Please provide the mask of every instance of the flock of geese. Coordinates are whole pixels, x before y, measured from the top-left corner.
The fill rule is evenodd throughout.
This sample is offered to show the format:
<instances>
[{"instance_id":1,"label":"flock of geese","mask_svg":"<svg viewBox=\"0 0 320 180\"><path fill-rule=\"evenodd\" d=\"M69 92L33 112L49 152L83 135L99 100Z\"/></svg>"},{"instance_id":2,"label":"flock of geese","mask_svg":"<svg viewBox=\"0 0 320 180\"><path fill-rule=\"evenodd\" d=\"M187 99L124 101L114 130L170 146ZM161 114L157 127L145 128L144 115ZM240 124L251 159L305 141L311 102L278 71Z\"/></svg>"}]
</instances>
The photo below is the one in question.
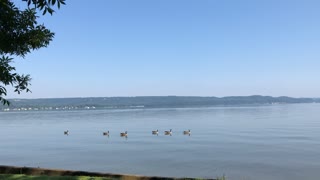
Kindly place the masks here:
<instances>
[{"instance_id":1,"label":"flock of geese","mask_svg":"<svg viewBox=\"0 0 320 180\"><path fill-rule=\"evenodd\" d=\"M172 133L172 129L168 130L170 131L164 131L164 135L170 135L171 137ZM183 131L184 136L185 135L189 135L190 137L191 133L191 130L190 129L186 131ZM159 133L159 132L157 129L156 131L152 131L153 136L154 135L158 135Z\"/></svg>"},{"instance_id":2,"label":"flock of geese","mask_svg":"<svg viewBox=\"0 0 320 180\"><path fill-rule=\"evenodd\" d=\"M172 129L168 130L170 131L164 131L164 135L168 135L172 136ZM121 132L120 135L122 137L128 137L128 133L126 130L125 132ZM185 135L189 135L190 137L191 133L191 130L189 129L190 130L183 131L184 136ZM157 130L152 131L152 135L157 135L158 137L159 133L158 128ZM108 131L106 131L102 133L104 137L105 136L109 136L110 134L110 132ZM69 135L69 130L65 131L64 130L64 135Z\"/></svg>"}]
</instances>

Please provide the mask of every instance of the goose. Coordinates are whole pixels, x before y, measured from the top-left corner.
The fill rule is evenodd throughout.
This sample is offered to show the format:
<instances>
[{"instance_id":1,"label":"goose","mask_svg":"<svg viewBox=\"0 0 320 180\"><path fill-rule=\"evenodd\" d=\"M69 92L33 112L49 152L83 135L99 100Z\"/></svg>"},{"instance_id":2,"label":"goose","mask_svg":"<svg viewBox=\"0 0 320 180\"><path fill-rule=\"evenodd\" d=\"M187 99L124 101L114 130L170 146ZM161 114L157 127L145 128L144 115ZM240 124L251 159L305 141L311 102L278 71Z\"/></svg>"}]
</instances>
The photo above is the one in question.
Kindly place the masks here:
<instances>
[{"instance_id":1,"label":"goose","mask_svg":"<svg viewBox=\"0 0 320 180\"><path fill-rule=\"evenodd\" d=\"M120 133L121 138L122 137L127 137L127 131L126 131L123 133L124 132Z\"/></svg>"},{"instance_id":2,"label":"goose","mask_svg":"<svg viewBox=\"0 0 320 180\"><path fill-rule=\"evenodd\" d=\"M69 135L69 131L67 130L68 131L64 131L64 135Z\"/></svg>"},{"instance_id":3,"label":"goose","mask_svg":"<svg viewBox=\"0 0 320 180\"><path fill-rule=\"evenodd\" d=\"M103 136L109 136L109 131L105 132L103 132Z\"/></svg>"},{"instance_id":4,"label":"goose","mask_svg":"<svg viewBox=\"0 0 320 180\"><path fill-rule=\"evenodd\" d=\"M167 135L171 135L172 133L172 129L169 130L171 131L166 131L164 132L166 136Z\"/></svg>"},{"instance_id":5,"label":"goose","mask_svg":"<svg viewBox=\"0 0 320 180\"><path fill-rule=\"evenodd\" d=\"M183 131L184 136L185 135L189 135L190 137L191 133L191 130L190 129L187 131Z\"/></svg>"},{"instance_id":6,"label":"goose","mask_svg":"<svg viewBox=\"0 0 320 180\"><path fill-rule=\"evenodd\" d=\"M152 131L153 136L154 135L158 135L158 128L156 131Z\"/></svg>"}]
</instances>

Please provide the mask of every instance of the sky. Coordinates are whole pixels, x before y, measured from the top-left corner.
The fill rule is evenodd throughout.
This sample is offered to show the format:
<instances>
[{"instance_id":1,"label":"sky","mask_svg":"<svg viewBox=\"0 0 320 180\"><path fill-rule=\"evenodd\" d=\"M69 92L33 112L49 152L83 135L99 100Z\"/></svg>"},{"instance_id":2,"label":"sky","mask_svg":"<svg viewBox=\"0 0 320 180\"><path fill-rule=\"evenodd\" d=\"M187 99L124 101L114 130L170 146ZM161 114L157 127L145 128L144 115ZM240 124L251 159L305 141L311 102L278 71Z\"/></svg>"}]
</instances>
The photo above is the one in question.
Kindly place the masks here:
<instances>
[{"instance_id":1,"label":"sky","mask_svg":"<svg viewBox=\"0 0 320 180\"><path fill-rule=\"evenodd\" d=\"M48 47L32 52L24 58L16 58L13 65L17 67L17 72L31 75L32 79L31 86L32 93L23 93L18 95L10 91L7 97L12 98L98 97L123 96L165 96L169 95L186 96L236 96L259 95L303 97L320 97L320 0L270 0L266 1L248 0L112 0L97 0L93 1L77 0L67 0L65 5L52 16L46 15L39 20L55 33L55 37ZM18 7L24 7L21 1Z\"/></svg>"}]
</instances>

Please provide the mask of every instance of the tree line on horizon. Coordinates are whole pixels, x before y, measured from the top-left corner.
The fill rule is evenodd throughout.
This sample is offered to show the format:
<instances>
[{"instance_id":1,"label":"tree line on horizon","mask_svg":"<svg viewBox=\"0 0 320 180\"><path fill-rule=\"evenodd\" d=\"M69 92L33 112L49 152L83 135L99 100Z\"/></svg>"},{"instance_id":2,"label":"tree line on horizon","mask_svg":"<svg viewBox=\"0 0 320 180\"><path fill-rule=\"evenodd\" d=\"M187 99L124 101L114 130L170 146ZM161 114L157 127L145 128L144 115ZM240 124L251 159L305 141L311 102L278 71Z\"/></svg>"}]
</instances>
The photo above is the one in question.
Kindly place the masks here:
<instances>
[{"instance_id":1,"label":"tree line on horizon","mask_svg":"<svg viewBox=\"0 0 320 180\"><path fill-rule=\"evenodd\" d=\"M61 98L39 99L26 99L12 100L12 107L67 107L65 106L72 107L84 107L89 106L87 107L108 108L112 107L115 108L135 108L139 107L150 108L173 107L184 107L205 106L228 105L243 105L266 104L273 104L277 103L281 104L302 103L320 103L320 98L303 98L281 97L261 96L255 95L257 96L233 96L218 98L220 97L207 97L185 96L155 96L121 97L107 97L85 98Z\"/></svg>"}]
</instances>

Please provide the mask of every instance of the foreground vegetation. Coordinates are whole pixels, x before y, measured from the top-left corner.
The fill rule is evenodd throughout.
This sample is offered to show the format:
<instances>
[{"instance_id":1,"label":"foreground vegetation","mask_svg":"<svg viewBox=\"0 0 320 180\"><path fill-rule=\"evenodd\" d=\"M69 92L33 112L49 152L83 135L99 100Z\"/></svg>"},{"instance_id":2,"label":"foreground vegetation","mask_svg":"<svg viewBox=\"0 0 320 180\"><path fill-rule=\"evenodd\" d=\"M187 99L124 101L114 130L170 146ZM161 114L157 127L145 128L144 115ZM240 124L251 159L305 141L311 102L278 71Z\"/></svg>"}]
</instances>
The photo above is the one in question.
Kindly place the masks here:
<instances>
[{"instance_id":1,"label":"foreground vegetation","mask_svg":"<svg viewBox=\"0 0 320 180\"><path fill-rule=\"evenodd\" d=\"M43 176L45 175L37 176L28 175L12 174L0 174L0 180L106 180L117 179L115 178L99 177L81 176Z\"/></svg>"},{"instance_id":2,"label":"foreground vegetation","mask_svg":"<svg viewBox=\"0 0 320 180\"><path fill-rule=\"evenodd\" d=\"M118 180L120 179L125 180L226 180L225 176L214 178L207 178L203 179L201 178L183 178L167 177L145 176L128 175L122 174L99 173L97 172L78 171L62 170L52 169L48 169L28 167L4 166L0 165L0 180L109 180L113 179Z\"/></svg>"},{"instance_id":3,"label":"foreground vegetation","mask_svg":"<svg viewBox=\"0 0 320 180\"><path fill-rule=\"evenodd\" d=\"M0 180L111 180L126 179L130 180L132 178L125 177L127 178L116 178L100 177L82 176L55 176L37 175L33 175L15 174L0 174ZM217 179L215 180L226 180L225 176L221 176L223 177L217 177ZM200 178L198 178L194 180L203 180ZM186 178L186 180L188 180L191 178Z\"/></svg>"}]
</instances>

